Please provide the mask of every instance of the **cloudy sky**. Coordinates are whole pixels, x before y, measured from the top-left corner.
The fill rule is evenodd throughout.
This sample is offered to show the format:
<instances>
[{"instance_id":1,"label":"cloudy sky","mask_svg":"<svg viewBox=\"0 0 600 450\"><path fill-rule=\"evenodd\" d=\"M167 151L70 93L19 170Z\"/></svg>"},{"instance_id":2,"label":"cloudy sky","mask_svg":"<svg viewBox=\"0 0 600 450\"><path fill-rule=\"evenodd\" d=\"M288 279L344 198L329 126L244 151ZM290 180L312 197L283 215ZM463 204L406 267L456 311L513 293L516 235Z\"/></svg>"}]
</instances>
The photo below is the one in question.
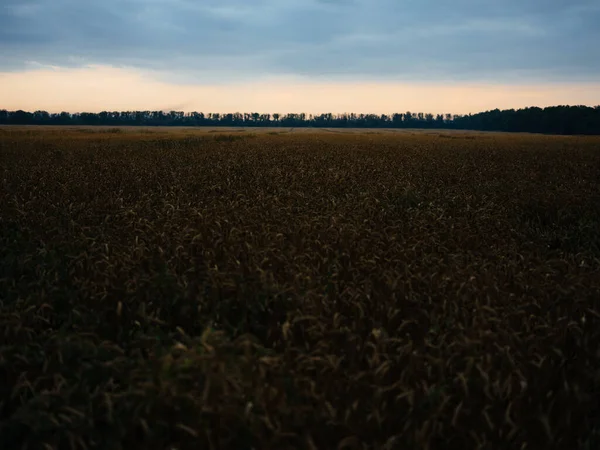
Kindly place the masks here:
<instances>
[{"instance_id":1,"label":"cloudy sky","mask_svg":"<svg viewBox=\"0 0 600 450\"><path fill-rule=\"evenodd\" d=\"M600 1L594 0L323 0L33 0L0 0L0 109L90 111L136 109L155 109L213 112L389 112L410 110L438 113L466 113L489 109L562 104L600 105Z\"/></svg>"}]
</instances>

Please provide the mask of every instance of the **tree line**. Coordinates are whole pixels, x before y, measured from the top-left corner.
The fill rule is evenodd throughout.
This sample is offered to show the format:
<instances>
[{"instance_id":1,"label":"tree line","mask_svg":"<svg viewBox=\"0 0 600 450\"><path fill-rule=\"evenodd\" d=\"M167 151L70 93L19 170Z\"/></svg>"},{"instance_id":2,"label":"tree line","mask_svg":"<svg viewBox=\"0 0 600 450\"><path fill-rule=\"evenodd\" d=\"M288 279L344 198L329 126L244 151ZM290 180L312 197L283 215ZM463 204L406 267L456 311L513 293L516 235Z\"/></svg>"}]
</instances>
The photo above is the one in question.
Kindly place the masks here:
<instances>
[{"instance_id":1,"label":"tree line","mask_svg":"<svg viewBox=\"0 0 600 450\"><path fill-rule=\"evenodd\" d=\"M452 129L490 131L527 132L570 135L575 134L600 134L600 106L593 107L583 106L555 106L546 108L532 107L517 109L502 110L496 109L469 115L416 113L409 112L390 114L357 114L351 113L337 114L327 113L316 115L300 113L279 114L243 113L211 113L171 111L105 111L98 113L49 113L45 111L28 112L21 110L14 111L0 110L0 125L92 125L115 126L194 126L297 127L358 128L391 128Z\"/></svg>"}]
</instances>

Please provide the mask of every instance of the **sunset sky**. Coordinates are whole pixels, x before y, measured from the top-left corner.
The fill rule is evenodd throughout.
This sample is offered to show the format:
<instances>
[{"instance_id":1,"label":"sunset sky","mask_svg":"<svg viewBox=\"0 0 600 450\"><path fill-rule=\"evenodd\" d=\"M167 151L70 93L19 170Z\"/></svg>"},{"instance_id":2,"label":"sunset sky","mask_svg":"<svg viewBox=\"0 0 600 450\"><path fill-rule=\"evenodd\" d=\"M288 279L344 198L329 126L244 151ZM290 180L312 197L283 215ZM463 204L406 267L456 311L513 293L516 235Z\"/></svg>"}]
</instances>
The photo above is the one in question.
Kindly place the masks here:
<instances>
[{"instance_id":1,"label":"sunset sky","mask_svg":"<svg viewBox=\"0 0 600 450\"><path fill-rule=\"evenodd\" d=\"M600 2L571 0L421 0L417 1L381 0L106 0L102 2L79 0L3 0L0 6L0 109L93 112L105 110L170 110L216 112L338 112L387 113L410 110L437 113L468 113L490 109L573 104L600 105Z\"/></svg>"}]
</instances>

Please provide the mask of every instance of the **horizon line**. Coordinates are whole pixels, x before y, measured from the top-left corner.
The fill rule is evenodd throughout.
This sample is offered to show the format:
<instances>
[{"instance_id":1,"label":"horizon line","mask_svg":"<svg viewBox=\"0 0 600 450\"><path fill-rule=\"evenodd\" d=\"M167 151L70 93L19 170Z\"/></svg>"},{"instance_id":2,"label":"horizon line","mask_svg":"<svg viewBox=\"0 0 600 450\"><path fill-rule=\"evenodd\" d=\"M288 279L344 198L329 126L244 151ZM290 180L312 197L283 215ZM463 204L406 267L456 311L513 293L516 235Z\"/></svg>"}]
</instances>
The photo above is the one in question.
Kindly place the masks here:
<instances>
[{"instance_id":1,"label":"horizon line","mask_svg":"<svg viewBox=\"0 0 600 450\"><path fill-rule=\"evenodd\" d=\"M495 108L465 113L453 113L449 112L439 113L427 112L420 110L412 110L408 109L404 111L398 110L391 112L359 112L345 111L341 112L325 111L314 113L310 113L301 111L295 112L290 111L286 112L247 111L238 110L234 112L212 111L205 112L197 110L173 109L158 108L154 109L116 109L86 110L76 111L37 109L33 110L0 108L0 112L15 113L21 111L28 114L34 114L37 112L44 112L50 114L59 114L66 113L71 115L78 114L89 114L135 112L160 112L168 114L172 112L188 114L201 114L205 115L212 114L227 115L244 114L256 114L263 115L268 114L272 116L275 114L282 116L293 114L297 115L304 114L307 116L318 116L327 114L338 115L351 115L349 114L362 115L392 116L395 114L406 114L406 113L427 115L428 114L445 116L449 114L453 116L465 116L490 112L495 111L519 111L531 109L539 109L544 110L548 109L565 107L570 108L588 108L593 109L600 108L600 104L596 105L592 104L558 104L549 106L539 106L533 105L515 108Z\"/></svg>"}]
</instances>

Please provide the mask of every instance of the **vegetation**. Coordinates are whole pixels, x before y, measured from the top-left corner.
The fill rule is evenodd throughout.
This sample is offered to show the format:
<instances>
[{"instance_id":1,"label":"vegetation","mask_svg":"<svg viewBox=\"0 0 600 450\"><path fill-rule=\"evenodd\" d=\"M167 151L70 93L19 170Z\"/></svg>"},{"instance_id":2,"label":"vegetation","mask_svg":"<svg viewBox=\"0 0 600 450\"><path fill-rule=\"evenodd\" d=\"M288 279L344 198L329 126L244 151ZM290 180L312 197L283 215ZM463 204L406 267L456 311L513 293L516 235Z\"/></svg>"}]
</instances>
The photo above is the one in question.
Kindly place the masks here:
<instances>
[{"instance_id":1,"label":"vegetation","mask_svg":"<svg viewBox=\"0 0 600 450\"><path fill-rule=\"evenodd\" d=\"M104 125L115 126L119 125L174 126L194 126L311 127L360 128L440 128L491 131L527 132L569 135L580 134L600 135L600 105L594 108L583 106L557 106L542 109L535 107L513 110L493 110L472 115L430 114L405 112L388 115L364 114L322 114L318 115L296 114L285 114L233 113L227 114L211 113L207 114L194 112L190 113L172 111L168 113L161 111L137 111L70 114L66 112L51 114L45 111L28 112L0 110L0 124L39 125Z\"/></svg>"},{"instance_id":2,"label":"vegetation","mask_svg":"<svg viewBox=\"0 0 600 450\"><path fill-rule=\"evenodd\" d=\"M107 129L44 130L0 127L0 449L143 449L428 448L595 449L600 443L600 161L599 138L457 133L220 133Z\"/></svg>"}]
</instances>

